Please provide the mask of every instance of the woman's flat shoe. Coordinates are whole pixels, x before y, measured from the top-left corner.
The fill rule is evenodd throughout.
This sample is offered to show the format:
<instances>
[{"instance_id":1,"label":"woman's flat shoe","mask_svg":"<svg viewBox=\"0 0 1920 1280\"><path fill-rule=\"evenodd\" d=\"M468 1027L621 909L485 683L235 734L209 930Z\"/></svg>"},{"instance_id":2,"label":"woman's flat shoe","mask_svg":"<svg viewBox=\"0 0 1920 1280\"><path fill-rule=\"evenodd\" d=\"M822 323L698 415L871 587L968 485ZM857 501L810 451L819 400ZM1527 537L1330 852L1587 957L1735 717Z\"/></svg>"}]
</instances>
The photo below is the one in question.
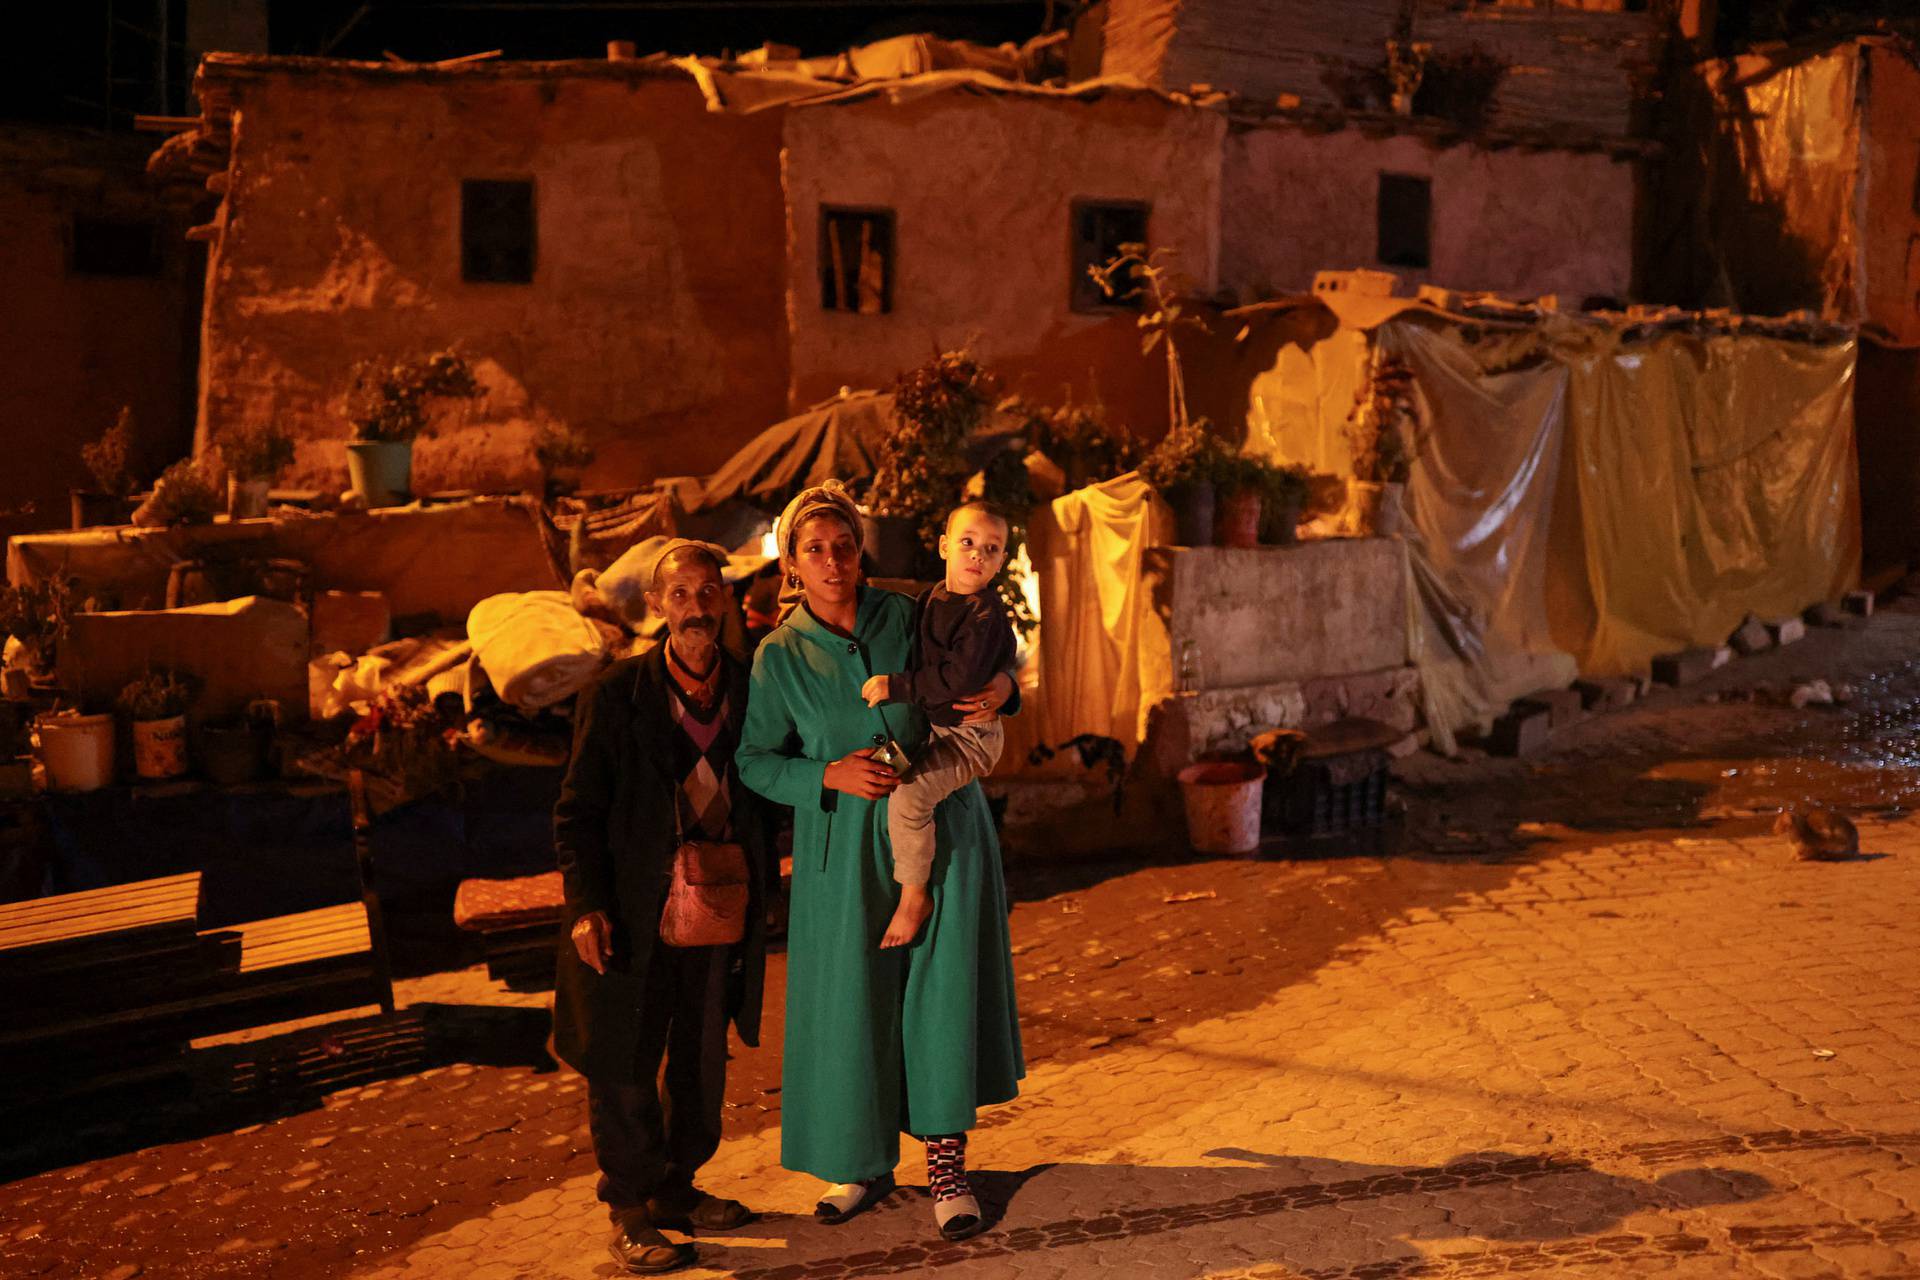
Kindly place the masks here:
<instances>
[{"instance_id":1,"label":"woman's flat shoe","mask_svg":"<svg viewBox=\"0 0 1920 1280\"><path fill-rule=\"evenodd\" d=\"M950 1241L962 1240L979 1233L985 1226L976 1196L965 1194L934 1202L934 1214L941 1236Z\"/></svg>"},{"instance_id":2,"label":"woman's flat shoe","mask_svg":"<svg viewBox=\"0 0 1920 1280\"><path fill-rule=\"evenodd\" d=\"M837 1184L821 1197L815 1208L815 1219L827 1225L838 1225L867 1210L893 1192L895 1185L893 1175L889 1173L865 1182Z\"/></svg>"}]
</instances>

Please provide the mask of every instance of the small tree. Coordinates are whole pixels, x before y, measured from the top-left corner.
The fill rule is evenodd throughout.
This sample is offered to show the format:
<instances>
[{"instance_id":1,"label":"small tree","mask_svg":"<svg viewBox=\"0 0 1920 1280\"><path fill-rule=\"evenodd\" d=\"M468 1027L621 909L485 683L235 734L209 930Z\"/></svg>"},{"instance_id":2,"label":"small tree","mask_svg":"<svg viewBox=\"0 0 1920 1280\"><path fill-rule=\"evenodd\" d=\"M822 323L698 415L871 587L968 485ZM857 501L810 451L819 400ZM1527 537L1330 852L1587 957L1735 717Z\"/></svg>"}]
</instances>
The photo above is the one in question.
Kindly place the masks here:
<instances>
[{"instance_id":1,"label":"small tree","mask_svg":"<svg viewBox=\"0 0 1920 1280\"><path fill-rule=\"evenodd\" d=\"M1197 329L1205 327L1198 318L1188 315L1179 299L1182 281L1173 268L1165 264L1173 251L1162 247L1149 252L1143 243L1121 244L1119 254L1104 265L1089 266L1089 273L1106 295L1117 299L1141 292L1145 304L1137 324L1143 335L1141 348L1143 356L1164 345L1168 379L1168 429L1175 430L1189 424L1182 366L1175 339L1180 328Z\"/></svg>"}]
</instances>

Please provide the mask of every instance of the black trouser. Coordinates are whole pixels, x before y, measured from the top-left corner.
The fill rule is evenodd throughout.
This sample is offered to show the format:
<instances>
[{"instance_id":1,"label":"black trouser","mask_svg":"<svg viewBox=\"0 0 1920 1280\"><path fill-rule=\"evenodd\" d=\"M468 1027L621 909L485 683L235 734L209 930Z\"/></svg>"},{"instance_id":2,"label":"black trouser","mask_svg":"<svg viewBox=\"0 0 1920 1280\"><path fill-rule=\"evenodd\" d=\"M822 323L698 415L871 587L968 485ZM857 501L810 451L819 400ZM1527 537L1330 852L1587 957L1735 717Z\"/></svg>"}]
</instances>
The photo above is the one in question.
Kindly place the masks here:
<instances>
[{"instance_id":1,"label":"black trouser","mask_svg":"<svg viewBox=\"0 0 1920 1280\"><path fill-rule=\"evenodd\" d=\"M648 964L640 1010L640 1038L633 1084L588 1081L590 1131L601 1174L597 1194L616 1222L652 1197L690 1188L696 1171L716 1152L720 1140L727 1057L726 977L731 947L676 948L656 942ZM655 1084L665 1057L664 1089Z\"/></svg>"}]
</instances>

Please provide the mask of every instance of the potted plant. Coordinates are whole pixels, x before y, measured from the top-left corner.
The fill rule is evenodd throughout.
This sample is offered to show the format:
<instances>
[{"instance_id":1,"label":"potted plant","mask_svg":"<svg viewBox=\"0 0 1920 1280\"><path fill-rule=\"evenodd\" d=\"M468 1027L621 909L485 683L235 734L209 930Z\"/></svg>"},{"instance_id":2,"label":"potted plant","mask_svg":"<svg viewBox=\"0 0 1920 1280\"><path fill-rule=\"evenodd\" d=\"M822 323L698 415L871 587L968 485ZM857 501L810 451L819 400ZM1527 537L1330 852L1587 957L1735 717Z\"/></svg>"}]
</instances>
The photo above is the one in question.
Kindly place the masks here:
<instances>
[{"instance_id":1,"label":"potted plant","mask_svg":"<svg viewBox=\"0 0 1920 1280\"><path fill-rule=\"evenodd\" d=\"M227 513L230 519L258 518L267 515L271 481L295 459L294 441L285 430L272 423L258 423L241 428L220 442L219 451L227 469Z\"/></svg>"},{"instance_id":2,"label":"potted plant","mask_svg":"<svg viewBox=\"0 0 1920 1280\"><path fill-rule=\"evenodd\" d=\"M31 690L20 686L11 673L17 671L27 684L49 680L55 670L59 647L66 637L75 607L71 583L65 579L51 578L42 581L0 585L0 634L19 642L19 662L9 669L9 684L5 696L25 698Z\"/></svg>"},{"instance_id":3,"label":"potted plant","mask_svg":"<svg viewBox=\"0 0 1920 1280\"><path fill-rule=\"evenodd\" d=\"M1397 532L1402 518L1404 489L1420 444L1419 418L1414 401L1412 372L1403 362L1386 357L1376 347L1366 382L1345 428L1353 457L1353 479L1350 485L1348 522L1355 533L1366 535L1389 536Z\"/></svg>"},{"instance_id":4,"label":"potted plant","mask_svg":"<svg viewBox=\"0 0 1920 1280\"><path fill-rule=\"evenodd\" d=\"M1262 464L1259 482L1263 498L1259 540L1262 544L1284 546L1297 542L1297 529L1309 500L1312 487L1311 473L1304 465Z\"/></svg>"},{"instance_id":5,"label":"potted plant","mask_svg":"<svg viewBox=\"0 0 1920 1280\"><path fill-rule=\"evenodd\" d=\"M145 527L157 527L211 523L224 504L224 496L211 467L201 459L184 458L168 466L155 481L153 492L132 515L133 524Z\"/></svg>"},{"instance_id":6,"label":"potted plant","mask_svg":"<svg viewBox=\"0 0 1920 1280\"><path fill-rule=\"evenodd\" d=\"M1252 548L1259 545L1268 465L1259 459L1244 455L1230 454L1220 459L1216 469L1215 540L1217 545L1239 548Z\"/></svg>"},{"instance_id":7,"label":"potted plant","mask_svg":"<svg viewBox=\"0 0 1920 1280\"><path fill-rule=\"evenodd\" d=\"M165 669L150 671L123 687L115 702L121 712L127 716L131 724L135 771L139 778L159 780L181 776L187 773L188 761L185 713L195 691L190 679Z\"/></svg>"},{"instance_id":8,"label":"potted plant","mask_svg":"<svg viewBox=\"0 0 1920 1280\"><path fill-rule=\"evenodd\" d=\"M534 455L541 469L543 494L549 498L577 491L583 473L596 459L596 451L584 434L568 424L547 423L540 428L534 438Z\"/></svg>"},{"instance_id":9,"label":"potted plant","mask_svg":"<svg viewBox=\"0 0 1920 1280\"><path fill-rule=\"evenodd\" d=\"M1066 493L1122 475L1137 466L1139 453L1137 440L1126 431L1112 429L1098 410L1070 405L1054 409L1020 405L1014 409L1025 416L1029 444L1062 470Z\"/></svg>"},{"instance_id":10,"label":"potted plant","mask_svg":"<svg viewBox=\"0 0 1920 1280\"><path fill-rule=\"evenodd\" d=\"M1216 478L1231 455L1224 441L1213 433L1204 419L1175 427L1151 449L1138 467L1143 480L1163 497L1173 509L1176 521L1176 536L1179 546L1211 546L1214 530Z\"/></svg>"},{"instance_id":11,"label":"potted plant","mask_svg":"<svg viewBox=\"0 0 1920 1280\"><path fill-rule=\"evenodd\" d=\"M131 469L133 446L133 418L131 406L123 406L114 423L97 440L81 446L81 459L93 479L93 489L74 489L70 491L71 524L74 529L126 523L131 513L130 497L137 484Z\"/></svg>"},{"instance_id":12,"label":"potted plant","mask_svg":"<svg viewBox=\"0 0 1920 1280\"><path fill-rule=\"evenodd\" d=\"M942 353L924 365L901 375L893 388L896 426L882 444L880 462L867 497L867 526L863 533L870 574L881 577L937 577L933 554L946 512L958 501L969 472L965 451L967 439L997 400L999 380L964 350Z\"/></svg>"},{"instance_id":13,"label":"potted plant","mask_svg":"<svg viewBox=\"0 0 1920 1280\"><path fill-rule=\"evenodd\" d=\"M343 408L355 435L348 445L350 482L355 493L369 507L397 505L410 500L412 447L415 440L430 431L430 402L442 399L476 399L482 392L465 360L453 351L443 351L415 361L364 360L354 366Z\"/></svg>"}]
</instances>

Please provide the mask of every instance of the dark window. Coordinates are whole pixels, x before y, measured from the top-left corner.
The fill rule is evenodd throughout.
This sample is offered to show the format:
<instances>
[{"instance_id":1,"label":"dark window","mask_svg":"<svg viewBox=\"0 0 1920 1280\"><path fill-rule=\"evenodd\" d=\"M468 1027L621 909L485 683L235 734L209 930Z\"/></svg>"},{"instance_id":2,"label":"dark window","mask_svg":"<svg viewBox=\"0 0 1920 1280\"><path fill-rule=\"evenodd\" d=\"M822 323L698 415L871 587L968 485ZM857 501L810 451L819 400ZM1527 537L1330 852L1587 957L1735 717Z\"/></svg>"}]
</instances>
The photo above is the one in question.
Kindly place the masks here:
<instances>
[{"instance_id":1,"label":"dark window","mask_svg":"<svg viewBox=\"0 0 1920 1280\"><path fill-rule=\"evenodd\" d=\"M820 212L819 263L822 309L863 314L880 314L892 311L895 232L895 214L890 210L822 207Z\"/></svg>"},{"instance_id":2,"label":"dark window","mask_svg":"<svg viewBox=\"0 0 1920 1280\"><path fill-rule=\"evenodd\" d=\"M1916 216L1920 216L1920 165L1916 165L1911 205L1912 211Z\"/></svg>"},{"instance_id":3,"label":"dark window","mask_svg":"<svg viewBox=\"0 0 1920 1280\"><path fill-rule=\"evenodd\" d=\"M1383 173L1379 177L1377 212L1377 258L1381 264L1425 269L1430 263L1431 184L1429 178Z\"/></svg>"},{"instance_id":4,"label":"dark window","mask_svg":"<svg viewBox=\"0 0 1920 1280\"><path fill-rule=\"evenodd\" d=\"M533 184L529 181L469 180L462 183L461 238L462 277L465 281L484 283L531 283L535 261L535 217Z\"/></svg>"},{"instance_id":5,"label":"dark window","mask_svg":"<svg viewBox=\"0 0 1920 1280\"><path fill-rule=\"evenodd\" d=\"M1144 203L1122 202L1075 202L1071 213L1073 237L1072 258L1071 307L1079 311L1134 305L1141 287L1132 269L1111 281L1114 292L1110 294L1090 275L1090 268L1105 266L1121 255L1123 245L1147 245L1150 206Z\"/></svg>"},{"instance_id":6,"label":"dark window","mask_svg":"<svg viewBox=\"0 0 1920 1280\"><path fill-rule=\"evenodd\" d=\"M115 277L151 277L161 274L157 224L149 221L76 218L73 223L71 269L75 275Z\"/></svg>"}]
</instances>

